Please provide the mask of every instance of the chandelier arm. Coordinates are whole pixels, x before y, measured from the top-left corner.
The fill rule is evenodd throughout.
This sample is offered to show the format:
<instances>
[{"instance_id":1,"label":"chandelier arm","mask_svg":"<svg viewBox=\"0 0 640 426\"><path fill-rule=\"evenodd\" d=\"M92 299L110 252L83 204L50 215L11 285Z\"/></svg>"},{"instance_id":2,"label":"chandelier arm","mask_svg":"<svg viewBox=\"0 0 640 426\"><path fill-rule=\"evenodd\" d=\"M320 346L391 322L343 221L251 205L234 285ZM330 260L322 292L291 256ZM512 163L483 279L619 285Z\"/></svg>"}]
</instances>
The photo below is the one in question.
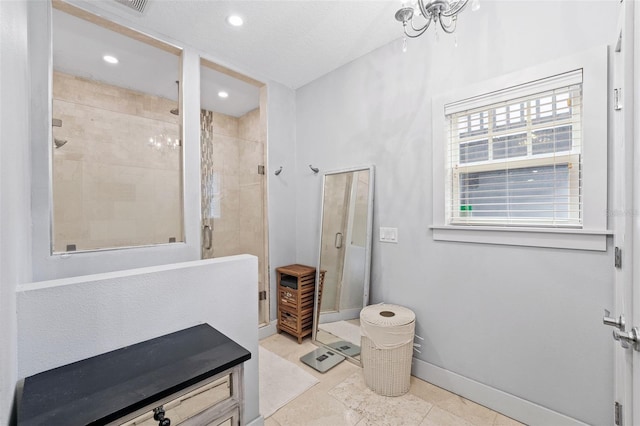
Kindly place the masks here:
<instances>
[{"instance_id":1,"label":"chandelier arm","mask_svg":"<svg viewBox=\"0 0 640 426\"><path fill-rule=\"evenodd\" d=\"M433 20L432 16L428 18L424 18L426 19L426 23L421 27L416 28L414 25L414 23L413 19L410 21L411 25L411 29L415 32L419 32L422 34L430 25Z\"/></svg>"},{"instance_id":2,"label":"chandelier arm","mask_svg":"<svg viewBox=\"0 0 640 426\"><path fill-rule=\"evenodd\" d=\"M460 0L456 3L450 8L446 10L442 10L441 12L441 16L450 17L451 17L459 13L465 8L468 3L469 0Z\"/></svg>"},{"instance_id":3,"label":"chandelier arm","mask_svg":"<svg viewBox=\"0 0 640 426\"><path fill-rule=\"evenodd\" d=\"M410 38L417 38L421 36L429 27L430 22L432 21L428 21L424 26L420 28L415 28L412 21L411 26L412 33L409 33L409 31L407 31L407 26L406 22L403 26L404 28L404 35L405 35Z\"/></svg>"},{"instance_id":4,"label":"chandelier arm","mask_svg":"<svg viewBox=\"0 0 640 426\"><path fill-rule=\"evenodd\" d=\"M418 0L417 3L418 6L423 17L430 20L432 19L432 15L431 14L427 9L424 4L424 0Z\"/></svg>"},{"instance_id":5,"label":"chandelier arm","mask_svg":"<svg viewBox=\"0 0 640 426\"><path fill-rule=\"evenodd\" d=\"M456 28L457 22L456 16L453 16L450 20L449 24L445 24L443 19L440 19L440 24L442 28L445 32L450 34L454 32Z\"/></svg>"},{"instance_id":6,"label":"chandelier arm","mask_svg":"<svg viewBox=\"0 0 640 426\"><path fill-rule=\"evenodd\" d=\"M426 30L427 32L427 27L424 27L424 28L414 34L410 34L408 33L406 27L404 30L404 35L405 35L410 38L417 38L421 36Z\"/></svg>"}]
</instances>

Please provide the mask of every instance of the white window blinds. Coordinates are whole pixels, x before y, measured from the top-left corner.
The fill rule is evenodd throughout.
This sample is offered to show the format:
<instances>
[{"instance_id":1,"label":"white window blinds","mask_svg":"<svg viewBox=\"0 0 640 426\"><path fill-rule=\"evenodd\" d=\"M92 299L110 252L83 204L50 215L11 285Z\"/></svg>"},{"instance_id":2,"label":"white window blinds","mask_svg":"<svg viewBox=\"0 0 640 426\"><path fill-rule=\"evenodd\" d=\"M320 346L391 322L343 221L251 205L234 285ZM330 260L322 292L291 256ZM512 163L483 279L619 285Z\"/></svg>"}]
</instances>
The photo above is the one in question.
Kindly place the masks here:
<instances>
[{"instance_id":1,"label":"white window blinds","mask_svg":"<svg viewBox=\"0 0 640 426\"><path fill-rule=\"evenodd\" d=\"M448 146L446 159L447 187L446 213L449 224L470 225L582 227L582 69L542 80L445 105Z\"/></svg>"}]
</instances>

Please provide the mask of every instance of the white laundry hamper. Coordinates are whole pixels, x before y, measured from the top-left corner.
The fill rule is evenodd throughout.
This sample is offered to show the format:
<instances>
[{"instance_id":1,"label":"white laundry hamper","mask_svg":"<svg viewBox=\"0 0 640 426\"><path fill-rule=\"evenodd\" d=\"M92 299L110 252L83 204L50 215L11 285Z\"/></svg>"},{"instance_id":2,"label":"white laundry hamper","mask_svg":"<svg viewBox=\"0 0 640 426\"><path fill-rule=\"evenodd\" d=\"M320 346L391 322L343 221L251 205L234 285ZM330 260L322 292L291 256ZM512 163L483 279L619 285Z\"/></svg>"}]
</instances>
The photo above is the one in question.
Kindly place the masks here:
<instances>
[{"instance_id":1,"label":"white laundry hamper","mask_svg":"<svg viewBox=\"0 0 640 426\"><path fill-rule=\"evenodd\" d=\"M386 396L399 396L405 394L410 387L411 364L413 353L413 343L415 328L415 313L409 309L401 306L389 304L379 304L365 307L360 313L361 333L361 361L363 366L365 382L368 387L378 394Z\"/></svg>"}]
</instances>

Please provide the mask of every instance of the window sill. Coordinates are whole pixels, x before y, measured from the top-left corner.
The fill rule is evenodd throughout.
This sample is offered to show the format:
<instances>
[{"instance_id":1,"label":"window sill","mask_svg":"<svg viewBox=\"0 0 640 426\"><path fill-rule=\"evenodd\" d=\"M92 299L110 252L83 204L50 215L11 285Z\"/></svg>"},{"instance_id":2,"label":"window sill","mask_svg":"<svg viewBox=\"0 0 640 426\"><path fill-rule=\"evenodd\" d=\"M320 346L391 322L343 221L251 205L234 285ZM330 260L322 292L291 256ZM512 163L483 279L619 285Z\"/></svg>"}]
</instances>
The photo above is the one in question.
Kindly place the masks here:
<instances>
[{"instance_id":1,"label":"window sill","mask_svg":"<svg viewBox=\"0 0 640 426\"><path fill-rule=\"evenodd\" d=\"M472 243L506 245L583 250L598 251L606 251L607 241L607 236L612 235L613 231L605 230L597 230L545 228L505 227L473 226L457 226L453 225L443 226L432 225L433 239L439 241L467 242Z\"/></svg>"}]
</instances>

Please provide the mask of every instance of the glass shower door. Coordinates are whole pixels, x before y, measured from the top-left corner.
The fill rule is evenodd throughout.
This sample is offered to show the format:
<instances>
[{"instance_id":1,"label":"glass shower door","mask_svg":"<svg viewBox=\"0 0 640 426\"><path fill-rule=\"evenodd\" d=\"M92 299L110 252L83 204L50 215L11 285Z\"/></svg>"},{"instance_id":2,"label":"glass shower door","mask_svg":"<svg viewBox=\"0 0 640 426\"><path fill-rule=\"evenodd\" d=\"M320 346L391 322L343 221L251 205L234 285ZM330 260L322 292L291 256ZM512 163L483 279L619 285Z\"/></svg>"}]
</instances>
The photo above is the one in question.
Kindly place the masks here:
<instances>
[{"instance_id":1,"label":"glass shower door","mask_svg":"<svg viewBox=\"0 0 640 426\"><path fill-rule=\"evenodd\" d=\"M210 111L201 110L201 216L202 242L201 253L203 259L242 254L255 255L258 259L258 279L259 317L260 323L268 322L268 302L266 298L268 277L266 254L266 181L263 167L265 156L264 144L259 132L260 110L256 109L238 118Z\"/></svg>"}]
</instances>

